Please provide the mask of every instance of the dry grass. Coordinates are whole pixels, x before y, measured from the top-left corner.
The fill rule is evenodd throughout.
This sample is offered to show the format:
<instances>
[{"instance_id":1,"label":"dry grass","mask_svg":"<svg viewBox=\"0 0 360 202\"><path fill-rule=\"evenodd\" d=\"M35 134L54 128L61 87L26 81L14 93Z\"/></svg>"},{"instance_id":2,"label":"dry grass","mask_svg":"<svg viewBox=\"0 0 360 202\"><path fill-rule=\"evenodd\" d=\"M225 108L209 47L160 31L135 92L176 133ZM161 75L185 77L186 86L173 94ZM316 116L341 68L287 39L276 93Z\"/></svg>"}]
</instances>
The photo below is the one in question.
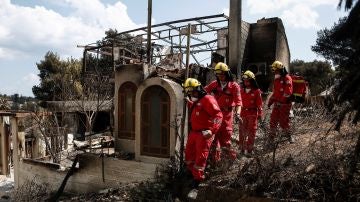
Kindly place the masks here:
<instances>
[{"instance_id":1,"label":"dry grass","mask_svg":"<svg viewBox=\"0 0 360 202\"><path fill-rule=\"evenodd\" d=\"M12 193L12 198L11 196L12 201L23 201L27 202L34 201L45 201L49 195L49 189L48 184L44 183L38 183L36 177L34 177L34 178L30 180L26 180L21 186Z\"/></svg>"},{"instance_id":2,"label":"dry grass","mask_svg":"<svg viewBox=\"0 0 360 202\"><path fill-rule=\"evenodd\" d=\"M306 111L302 110L295 111L295 116L292 120L292 133L296 140L293 144L288 143L285 139L281 137L281 133L277 135L275 147L269 150L263 149L267 142L268 127L265 125L259 128L258 135L256 142L256 153L250 158L242 157L232 166L230 170L225 170L213 176L208 183L212 186L224 186L244 190L250 194L256 196L267 197L279 199L286 199L338 201L349 200L347 201L360 200L360 176L355 172L355 178L351 181L348 180L348 174L350 167L350 162L355 146L358 137L356 133L360 128L345 122L340 131L333 131L334 125L333 121L335 114L329 113L323 108L311 108ZM265 121L268 121L270 113L266 113Z\"/></svg>"}]
</instances>

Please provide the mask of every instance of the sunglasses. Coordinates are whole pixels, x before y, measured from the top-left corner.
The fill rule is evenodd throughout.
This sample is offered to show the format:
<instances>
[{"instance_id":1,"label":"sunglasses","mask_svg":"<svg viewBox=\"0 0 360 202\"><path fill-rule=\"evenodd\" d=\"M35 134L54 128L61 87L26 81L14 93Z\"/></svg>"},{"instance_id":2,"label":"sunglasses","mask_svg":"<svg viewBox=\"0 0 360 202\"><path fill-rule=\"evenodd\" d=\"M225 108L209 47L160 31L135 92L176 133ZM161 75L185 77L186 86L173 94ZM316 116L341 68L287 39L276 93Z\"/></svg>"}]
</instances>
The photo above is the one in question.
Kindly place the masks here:
<instances>
[{"instance_id":1,"label":"sunglasses","mask_svg":"<svg viewBox=\"0 0 360 202\"><path fill-rule=\"evenodd\" d=\"M214 70L215 74L223 74L225 73L221 70Z\"/></svg>"},{"instance_id":2,"label":"sunglasses","mask_svg":"<svg viewBox=\"0 0 360 202\"><path fill-rule=\"evenodd\" d=\"M191 94L194 89L192 87L188 87L184 89L187 94Z\"/></svg>"}]
</instances>

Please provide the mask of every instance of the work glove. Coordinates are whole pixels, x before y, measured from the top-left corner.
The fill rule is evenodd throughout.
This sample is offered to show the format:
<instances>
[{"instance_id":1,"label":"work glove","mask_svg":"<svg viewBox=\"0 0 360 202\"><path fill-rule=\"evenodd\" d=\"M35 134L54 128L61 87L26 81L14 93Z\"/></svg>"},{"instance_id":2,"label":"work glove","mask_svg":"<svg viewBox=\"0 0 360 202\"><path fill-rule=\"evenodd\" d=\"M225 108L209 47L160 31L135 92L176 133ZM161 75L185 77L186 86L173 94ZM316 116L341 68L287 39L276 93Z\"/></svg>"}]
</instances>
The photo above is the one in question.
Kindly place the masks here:
<instances>
[{"instance_id":1,"label":"work glove","mask_svg":"<svg viewBox=\"0 0 360 202\"><path fill-rule=\"evenodd\" d=\"M235 120L235 122L241 124L243 123L243 121L240 115L241 114L236 113L234 114Z\"/></svg>"},{"instance_id":2,"label":"work glove","mask_svg":"<svg viewBox=\"0 0 360 202\"><path fill-rule=\"evenodd\" d=\"M281 99L283 103L289 104L292 103L292 102L294 99L293 95L285 94L284 94L282 99Z\"/></svg>"},{"instance_id":3,"label":"work glove","mask_svg":"<svg viewBox=\"0 0 360 202\"><path fill-rule=\"evenodd\" d=\"M284 97L283 101L284 99L284 103L288 104L291 103L291 98L289 97Z\"/></svg>"},{"instance_id":4,"label":"work glove","mask_svg":"<svg viewBox=\"0 0 360 202\"><path fill-rule=\"evenodd\" d=\"M274 102L274 101L271 97L268 102L268 105L267 105L269 109L271 106Z\"/></svg>"},{"instance_id":5,"label":"work glove","mask_svg":"<svg viewBox=\"0 0 360 202\"><path fill-rule=\"evenodd\" d=\"M261 107L257 109L257 119L258 121L262 121L263 111L262 107Z\"/></svg>"},{"instance_id":6,"label":"work glove","mask_svg":"<svg viewBox=\"0 0 360 202\"><path fill-rule=\"evenodd\" d=\"M211 130L204 130L201 132L205 139L208 139L212 137L212 134Z\"/></svg>"}]
</instances>

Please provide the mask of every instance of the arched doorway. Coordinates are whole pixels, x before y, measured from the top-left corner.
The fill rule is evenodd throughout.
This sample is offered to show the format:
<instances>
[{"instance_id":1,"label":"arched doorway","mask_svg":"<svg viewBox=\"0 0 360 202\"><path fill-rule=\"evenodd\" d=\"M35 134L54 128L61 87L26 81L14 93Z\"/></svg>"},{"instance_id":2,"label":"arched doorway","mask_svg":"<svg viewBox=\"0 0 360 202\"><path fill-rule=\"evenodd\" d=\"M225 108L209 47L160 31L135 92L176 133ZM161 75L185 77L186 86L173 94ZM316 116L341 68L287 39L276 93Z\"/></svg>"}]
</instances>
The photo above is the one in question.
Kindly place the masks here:
<instances>
[{"instance_id":1,"label":"arched doorway","mask_svg":"<svg viewBox=\"0 0 360 202\"><path fill-rule=\"evenodd\" d=\"M162 87L154 85L147 88L144 92L141 97L141 146L141 155L145 155L157 157L170 157L170 99L169 95Z\"/></svg>"},{"instance_id":2,"label":"arched doorway","mask_svg":"<svg viewBox=\"0 0 360 202\"><path fill-rule=\"evenodd\" d=\"M130 139L134 140L135 138L135 100L136 92L137 88L135 84L131 82L126 82L120 86L118 93L119 98L118 101L118 137L122 139Z\"/></svg>"}]
</instances>

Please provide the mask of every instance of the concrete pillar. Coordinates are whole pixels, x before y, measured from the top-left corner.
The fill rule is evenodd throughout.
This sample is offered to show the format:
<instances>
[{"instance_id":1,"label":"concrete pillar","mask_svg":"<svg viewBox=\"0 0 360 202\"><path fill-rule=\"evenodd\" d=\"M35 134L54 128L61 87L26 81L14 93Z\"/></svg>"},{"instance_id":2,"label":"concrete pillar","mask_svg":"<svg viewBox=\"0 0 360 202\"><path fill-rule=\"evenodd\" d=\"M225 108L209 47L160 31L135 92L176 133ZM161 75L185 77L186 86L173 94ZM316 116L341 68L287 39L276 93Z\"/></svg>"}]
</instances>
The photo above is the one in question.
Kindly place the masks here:
<instances>
[{"instance_id":1,"label":"concrete pillar","mask_svg":"<svg viewBox=\"0 0 360 202\"><path fill-rule=\"evenodd\" d=\"M150 67L152 61L151 60L151 30L152 22L151 24L152 16L152 0L148 0L148 17L147 21L148 19L147 26L147 61Z\"/></svg>"},{"instance_id":2,"label":"concrete pillar","mask_svg":"<svg viewBox=\"0 0 360 202\"><path fill-rule=\"evenodd\" d=\"M19 169L20 153L18 145L18 124L17 122L18 118L16 117L11 117L10 120L11 131L12 137L13 149L13 153L14 171L14 179L15 189L19 188Z\"/></svg>"},{"instance_id":3,"label":"concrete pillar","mask_svg":"<svg viewBox=\"0 0 360 202\"><path fill-rule=\"evenodd\" d=\"M230 12L229 21L229 58L228 64L231 69L232 73L237 75L238 76L238 78L241 73L242 54L241 53L241 28L242 16L241 18L242 1L240 0L230 0L230 4L229 8Z\"/></svg>"},{"instance_id":4,"label":"concrete pillar","mask_svg":"<svg viewBox=\"0 0 360 202\"><path fill-rule=\"evenodd\" d=\"M8 176L10 175L9 154L10 149L9 135L7 130L6 129L6 124L4 116L0 116L0 128L1 140L0 138L1 144L1 174L4 175Z\"/></svg>"},{"instance_id":5,"label":"concrete pillar","mask_svg":"<svg viewBox=\"0 0 360 202\"><path fill-rule=\"evenodd\" d=\"M4 121L2 116L0 116L0 134L1 140L0 138L1 144L1 148L0 146L1 152L0 150L1 158L1 174L4 175L6 174L7 168L7 159L6 144L6 140L5 136L6 136L5 130L5 126Z\"/></svg>"}]
</instances>

